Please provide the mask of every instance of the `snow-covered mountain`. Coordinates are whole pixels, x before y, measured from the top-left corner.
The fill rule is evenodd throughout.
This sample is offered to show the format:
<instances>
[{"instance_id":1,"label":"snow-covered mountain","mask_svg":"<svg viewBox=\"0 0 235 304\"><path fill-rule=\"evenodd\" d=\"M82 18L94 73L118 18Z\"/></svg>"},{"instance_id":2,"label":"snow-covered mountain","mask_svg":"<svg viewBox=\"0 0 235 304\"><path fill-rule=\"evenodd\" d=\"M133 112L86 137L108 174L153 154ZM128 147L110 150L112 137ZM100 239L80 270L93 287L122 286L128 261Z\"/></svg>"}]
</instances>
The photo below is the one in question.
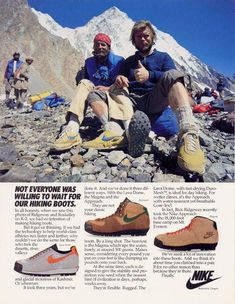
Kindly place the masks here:
<instances>
[{"instance_id":1,"label":"snow-covered mountain","mask_svg":"<svg viewBox=\"0 0 235 304\"><path fill-rule=\"evenodd\" d=\"M86 58L91 55L93 44L93 39L96 33L103 32L109 35L112 40L112 47L113 51L125 57L126 57L134 53L135 49L131 43L129 37L134 21L127 16L127 14L121 11L116 7L112 7L98 16L94 17L84 26L73 29L69 28L64 28L54 21L52 17L32 9L33 13L38 17L39 23L52 34L63 38L67 38L73 47L82 52ZM201 87L210 86L214 88L218 78L221 74L217 72L212 68L205 64L183 47L170 35L161 31L155 27L157 37L156 48L160 51L168 52L180 70L191 75L196 83ZM227 85L233 90L235 85L230 79L227 79Z\"/></svg>"}]
</instances>

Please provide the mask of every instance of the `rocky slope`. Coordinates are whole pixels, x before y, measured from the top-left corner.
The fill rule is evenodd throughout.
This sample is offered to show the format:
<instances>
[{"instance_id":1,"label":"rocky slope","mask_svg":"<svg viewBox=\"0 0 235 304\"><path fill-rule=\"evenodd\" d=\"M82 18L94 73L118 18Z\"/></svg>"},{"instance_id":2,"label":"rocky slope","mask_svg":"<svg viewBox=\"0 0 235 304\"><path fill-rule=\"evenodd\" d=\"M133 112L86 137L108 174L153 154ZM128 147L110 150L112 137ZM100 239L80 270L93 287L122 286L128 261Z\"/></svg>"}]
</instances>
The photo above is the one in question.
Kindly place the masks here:
<instances>
[{"instance_id":1,"label":"rocky slope","mask_svg":"<svg viewBox=\"0 0 235 304\"><path fill-rule=\"evenodd\" d=\"M86 150L82 148L75 147L68 151L58 153L51 151L50 147L59 131L59 127L65 122L64 118L69 102L65 105L55 108L45 109L41 111L24 110L9 110L1 100L2 108L0 115L0 182L116 182L175 182L194 181L217 182L234 182L234 157L235 153L234 146L234 134L229 134L212 128L211 124L218 117L226 115L222 112L214 115L202 114L196 114L202 131L201 136L202 147L207 156L206 171L202 179L195 175L184 174L177 166L176 155L176 137L166 140L162 138L155 138L151 144L146 145L145 155L135 159L129 156L126 150L104 152L93 149ZM97 135L100 128L99 122L89 114L81 131L83 138L88 139Z\"/></svg>"},{"instance_id":2,"label":"rocky slope","mask_svg":"<svg viewBox=\"0 0 235 304\"><path fill-rule=\"evenodd\" d=\"M46 89L51 89L67 96L72 96L74 92L75 81L74 79L77 72L83 62L83 56L76 50L72 47L68 40L50 34L45 28L40 25L37 18L28 5L27 0L0 0L1 13L0 16L0 35L1 39L0 58L0 70L4 72L7 60L11 59L14 52L20 51L22 59L31 55L34 59L32 67L32 74L30 83L31 89L31 93L38 93ZM0 88L2 92L4 89L1 82Z\"/></svg>"}]
</instances>

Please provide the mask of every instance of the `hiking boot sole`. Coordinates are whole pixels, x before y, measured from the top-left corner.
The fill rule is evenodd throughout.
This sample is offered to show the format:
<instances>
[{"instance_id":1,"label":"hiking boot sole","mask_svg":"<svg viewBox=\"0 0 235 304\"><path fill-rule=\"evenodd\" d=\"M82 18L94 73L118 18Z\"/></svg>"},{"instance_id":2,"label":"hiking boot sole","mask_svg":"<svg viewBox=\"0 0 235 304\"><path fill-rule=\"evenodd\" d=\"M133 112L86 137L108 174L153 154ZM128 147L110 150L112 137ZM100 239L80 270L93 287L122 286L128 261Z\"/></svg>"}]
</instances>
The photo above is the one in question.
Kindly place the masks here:
<instances>
[{"instance_id":1,"label":"hiking boot sole","mask_svg":"<svg viewBox=\"0 0 235 304\"><path fill-rule=\"evenodd\" d=\"M81 141L80 143L74 143L66 147L58 147L52 146L51 149L53 151L65 151L70 149L75 146L81 146L82 145Z\"/></svg>"},{"instance_id":2,"label":"hiking boot sole","mask_svg":"<svg viewBox=\"0 0 235 304\"><path fill-rule=\"evenodd\" d=\"M217 245L217 243L209 244L202 243L194 244L190 244L182 246L173 246L165 245L159 240L155 238L154 243L154 245L158 247L163 249L174 250L180 250L184 251L193 250L215 250Z\"/></svg>"},{"instance_id":3,"label":"hiking boot sole","mask_svg":"<svg viewBox=\"0 0 235 304\"><path fill-rule=\"evenodd\" d=\"M104 151L118 149L124 148L128 145L126 144L122 144L124 145L118 145L110 147L87 147L83 145L81 146L85 149L94 149L102 151L102 150Z\"/></svg>"},{"instance_id":4,"label":"hiking boot sole","mask_svg":"<svg viewBox=\"0 0 235 304\"><path fill-rule=\"evenodd\" d=\"M100 232L94 231L92 230L92 226L88 224L85 224L85 231L89 233L94 235L105 236L119 236L124 235L141 236L145 236L147 233L149 229L137 230L126 230L113 232L107 233Z\"/></svg>"},{"instance_id":5,"label":"hiking boot sole","mask_svg":"<svg viewBox=\"0 0 235 304\"><path fill-rule=\"evenodd\" d=\"M143 112L137 110L134 114L129 125L129 142L128 147L129 155L133 157L137 157L141 156L144 152L145 144L146 144L151 127L149 119L147 115Z\"/></svg>"},{"instance_id":6,"label":"hiking boot sole","mask_svg":"<svg viewBox=\"0 0 235 304\"><path fill-rule=\"evenodd\" d=\"M36 276L44 276L59 275L63 276L76 275L77 270L78 272L78 267L69 269L60 269L56 270L56 269L48 271L39 272L26 272L22 271L23 267L24 266L19 263L15 262L14 269L16 272L27 275Z\"/></svg>"},{"instance_id":7,"label":"hiking boot sole","mask_svg":"<svg viewBox=\"0 0 235 304\"><path fill-rule=\"evenodd\" d=\"M195 169L191 169L191 170L186 168L184 164L184 160L180 157L178 155L177 161L178 165L183 171L188 173L197 174L201 176L205 173L205 167L204 167L200 170Z\"/></svg>"}]
</instances>

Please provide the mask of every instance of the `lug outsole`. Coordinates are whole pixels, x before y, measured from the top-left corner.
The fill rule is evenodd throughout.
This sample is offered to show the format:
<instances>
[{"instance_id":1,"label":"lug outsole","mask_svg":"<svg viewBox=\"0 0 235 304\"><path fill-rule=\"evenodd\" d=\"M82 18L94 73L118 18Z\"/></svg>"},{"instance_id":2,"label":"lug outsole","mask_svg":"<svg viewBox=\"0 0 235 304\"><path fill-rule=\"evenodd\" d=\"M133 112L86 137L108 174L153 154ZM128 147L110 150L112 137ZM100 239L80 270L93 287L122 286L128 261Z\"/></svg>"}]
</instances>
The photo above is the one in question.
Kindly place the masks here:
<instances>
[{"instance_id":1,"label":"lug outsole","mask_svg":"<svg viewBox=\"0 0 235 304\"><path fill-rule=\"evenodd\" d=\"M160 248L170 250L188 251L193 250L215 250L218 243L204 244L206 243L190 244L182 246L174 246L164 245L163 242L156 238L155 237L154 244L154 245Z\"/></svg>"},{"instance_id":2,"label":"lug outsole","mask_svg":"<svg viewBox=\"0 0 235 304\"><path fill-rule=\"evenodd\" d=\"M133 230L129 230L119 231L107 233L108 232L102 233L104 232L99 232L92 230L92 229L91 225L87 224L85 224L85 231L89 233L94 235L105 236L119 236L123 235L140 236L145 236L147 233L149 229Z\"/></svg>"},{"instance_id":3,"label":"lug outsole","mask_svg":"<svg viewBox=\"0 0 235 304\"><path fill-rule=\"evenodd\" d=\"M151 127L149 119L147 115L143 112L137 110L134 114L131 120L129 127L129 138L128 151L130 155L131 156L135 158L141 156L144 152L145 144L146 144Z\"/></svg>"},{"instance_id":4,"label":"lug outsole","mask_svg":"<svg viewBox=\"0 0 235 304\"><path fill-rule=\"evenodd\" d=\"M24 273L23 268L22 264L21 264L17 262L15 262L14 269L17 272L21 274L33 276L40 276L47 277L56 275L65 276L69 276L76 275L76 272L70 273L60 273L58 270L58 273L51 274L35 273L31 273L25 272Z\"/></svg>"}]
</instances>

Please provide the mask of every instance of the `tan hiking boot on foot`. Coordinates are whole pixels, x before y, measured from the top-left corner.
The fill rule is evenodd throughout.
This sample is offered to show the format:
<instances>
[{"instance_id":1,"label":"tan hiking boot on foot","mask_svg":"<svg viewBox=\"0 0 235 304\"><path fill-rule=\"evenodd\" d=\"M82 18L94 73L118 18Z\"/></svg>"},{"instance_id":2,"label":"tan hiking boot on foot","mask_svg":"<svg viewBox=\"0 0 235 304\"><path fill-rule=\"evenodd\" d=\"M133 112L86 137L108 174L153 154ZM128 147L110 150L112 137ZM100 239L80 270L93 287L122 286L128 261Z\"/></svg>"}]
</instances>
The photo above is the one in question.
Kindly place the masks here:
<instances>
[{"instance_id":1,"label":"tan hiking boot on foot","mask_svg":"<svg viewBox=\"0 0 235 304\"><path fill-rule=\"evenodd\" d=\"M99 136L93 140L89 141L83 143L83 148L87 149L92 148L105 150L109 150L117 148L121 148L127 146L127 142L125 137L122 135L117 135L112 131L108 130L106 131L105 131Z\"/></svg>"},{"instance_id":2,"label":"tan hiking boot on foot","mask_svg":"<svg viewBox=\"0 0 235 304\"><path fill-rule=\"evenodd\" d=\"M60 134L58 140L57 138L51 148L53 150L60 151L67 150L73 147L74 146L80 145L82 144L82 140L79 134L74 132L69 128L65 128L65 130Z\"/></svg>"},{"instance_id":3,"label":"tan hiking boot on foot","mask_svg":"<svg viewBox=\"0 0 235 304\"><path fill-rule=\"evenodd\" d=\"M154 244L156 246L164 249L179 250L189 250L193 249L208 250L215 250L218 242L218 234L216 222L207 218L198 216L191 220L191 223L186 227L176 231L159 235L155 237Z\"/></svg>"},{"instance_id":4,"label":"tan hiking boot on foot","mask_svg":"<svg viewBox=\"0 0 235 304\"><path fill-rule=\"evenodd\" d=\"M200 174L201 176L205 171L205 158L204 153L201 149L199 142L199 138L196 132L194 131L189 131L185 133L180 137L180 144L178 156L178 163L179 167L185 171L196 173Z\"/></svg>"},{"instance_id":5,"label":"tan hiking boot on foot","mask_svg":"<svg viewBox=\"0 0 235 304\"><path fill-rule=\"evenodd\" d=\"M149 217L148 212L146 208L140 204L132 202L126 198L119 206L115 213L107 217L93 220L90 220L85 223L85 231L92 234L99 235L113 236L126 235L146 235L149 229Z\"/></svg>"}]
</instances>

